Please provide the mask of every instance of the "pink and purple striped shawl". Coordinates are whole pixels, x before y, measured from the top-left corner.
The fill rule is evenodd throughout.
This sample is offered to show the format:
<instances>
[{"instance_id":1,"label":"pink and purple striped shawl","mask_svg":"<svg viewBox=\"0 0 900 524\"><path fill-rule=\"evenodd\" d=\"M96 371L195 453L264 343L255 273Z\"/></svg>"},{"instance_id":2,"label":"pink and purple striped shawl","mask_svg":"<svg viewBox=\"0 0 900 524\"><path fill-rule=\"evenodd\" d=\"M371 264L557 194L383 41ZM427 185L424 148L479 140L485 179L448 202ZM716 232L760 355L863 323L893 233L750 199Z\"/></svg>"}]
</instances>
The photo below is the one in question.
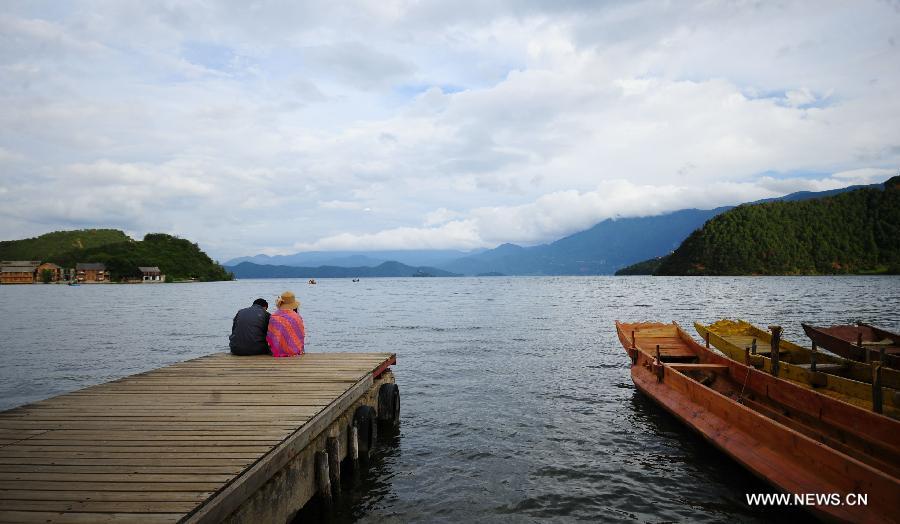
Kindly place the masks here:
<instances>
[{"instance_id":1,"label":"pink and purple striped shawl","mask_svg":"<svg viewBox=\"0 0 900 524\"><path fill-rule=\"evenodd\" d=\"M292 310L278 310L270 316L266 340L274 357L288 357L304 354L305 327L301 316Z\"/></svg>"}]
</instances>

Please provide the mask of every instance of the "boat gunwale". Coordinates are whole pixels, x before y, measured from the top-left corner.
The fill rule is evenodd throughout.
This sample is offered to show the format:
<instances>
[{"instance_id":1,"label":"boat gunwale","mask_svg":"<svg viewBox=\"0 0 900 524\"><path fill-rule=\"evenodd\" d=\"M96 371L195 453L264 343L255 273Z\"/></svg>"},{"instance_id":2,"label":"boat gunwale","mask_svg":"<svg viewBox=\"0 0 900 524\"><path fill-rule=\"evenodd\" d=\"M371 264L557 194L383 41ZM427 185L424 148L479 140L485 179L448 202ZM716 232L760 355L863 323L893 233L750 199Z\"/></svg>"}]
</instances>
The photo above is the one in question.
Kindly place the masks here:
<instances>
[{"instance_id":1,"label":"boat gunwale","mask_svg":"<svg viewBox=\"0 0 900 524\"><path fill-rule=\"evenodd\" d=\"M840 356L858 362L865 363L867 354L871 357L871 361L878 361L880 357L879 352L872 347L864 348L857 346L853 342L826 331L828 329L842 327L854 327L850 324L827 326L817 326L801 321L801 326L809 339L820 347ZM884 367L900 372L900 352L885 353ZM863 323L857 325L886 333L895 341L897 336L891 332Z\"/></svg>"}]
</instances>

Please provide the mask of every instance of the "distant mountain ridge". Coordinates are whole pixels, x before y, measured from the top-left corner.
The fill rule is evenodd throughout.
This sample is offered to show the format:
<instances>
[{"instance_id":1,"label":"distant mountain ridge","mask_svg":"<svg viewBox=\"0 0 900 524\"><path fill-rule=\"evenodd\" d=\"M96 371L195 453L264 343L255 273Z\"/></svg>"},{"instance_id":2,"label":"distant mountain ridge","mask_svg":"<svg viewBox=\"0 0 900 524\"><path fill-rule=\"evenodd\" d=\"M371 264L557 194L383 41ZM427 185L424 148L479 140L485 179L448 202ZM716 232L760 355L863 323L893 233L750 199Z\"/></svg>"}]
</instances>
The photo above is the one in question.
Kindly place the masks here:
<instances>
[{"instance_id":1,"label":"distant mountain ridge","mask_svg":"<svg viewBox=\"0 0 900 524\"><path fill-rule=\"evenodd\" d=\"M224 266L238 278L348 278L403 277L423 276L436 277L448 277L461 276L440 269L426 266L414 267L390 260L375 267L354 267L350 268L334 266L302 267L278 265L265 265L243 262L233 266Z\"/></svg>"},{"instance_id":2,"label":"distant mountain ridge","mask_svg":"<svg viewBox=\"0 0 900 524\"><path fill-rule=\"evenodd\" d=\"M653 273L659 275L778 275L870 273L900 274L900 175L885 182L882 189L862 188L819 199L769 202L755 205L742 205L718 216L690 235Z\"/></svg>"},{"instance_id":3,"label":"distant mountain ridge","mask_svg":"<svg viewBox=\"0 0 900 524\"><path fill-rule=\"evenodd\" d=\"M333 266L349 268L375 267L390 259L411 266L425 266L465 275L501 274L508 275L593 275L612 274L637 262L667 255L677 248L685 238L709 220L733 208L733 205L711 209L685 209L654 216L607 219L586 230L565 237L550 243L527 247L507 243L492 249L471 253L449 250L371 251L310 252L271 257L264 255L236 258L225 264L229 267L234 267L241 262L290 266L302 266L308 269L325 266ZM759 200L750 204L780 201L800 201L827 197L863 188L881 188L881 183L867 186L855 186L819 192L802 191L775 198Z\"/></svg>"},{"instance_id":4,"label":"distant mountain ridge","mask_svg":"<svg viewBox=\"0 0 900 524\"><path fill-rule=\"evenodd\" d=\"M321 266L355 267L367 266L374 267L388 261L396 261L411 266L438 266L456 259L473 254L474 253L457 250L378 250L376 251L324 251L302 252L289 255L259 255L234 258L224 263L228 266L234 266L242 262L249 262L259 265L269 265L304 266L308 267ZM474 250L479 252L484 250Z\"/></svg>"}]
</instances>

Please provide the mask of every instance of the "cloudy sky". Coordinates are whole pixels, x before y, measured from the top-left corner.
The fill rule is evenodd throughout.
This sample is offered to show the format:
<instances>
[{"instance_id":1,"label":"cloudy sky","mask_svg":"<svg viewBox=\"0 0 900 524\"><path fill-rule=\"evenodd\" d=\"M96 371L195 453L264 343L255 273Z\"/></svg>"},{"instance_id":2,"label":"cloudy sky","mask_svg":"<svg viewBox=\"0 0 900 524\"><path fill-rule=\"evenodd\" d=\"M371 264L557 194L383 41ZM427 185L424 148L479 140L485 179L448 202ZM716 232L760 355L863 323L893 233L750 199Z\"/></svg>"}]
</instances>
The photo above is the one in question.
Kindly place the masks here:
<instances>
[{"instance_id":1,"label":"cloudy sky","mask_svg":"<svg viewBox=\"0 0 900 524\"><path fill-rule=\"evenodd\" d=\"M169 232L193 240L219 260L258 253L279 254L311 250L493 247L502 242L529 244L553 240L609 217L650 215L687 207L711 208L805 189L818 190L886 180L900 165L900 4L896 1L702 1L698 2L534 1L180 1L2 1L0 13L0 239L22 238L60 229L113 226L138 237L148 232Z\"/></svg>"}]
</instances>

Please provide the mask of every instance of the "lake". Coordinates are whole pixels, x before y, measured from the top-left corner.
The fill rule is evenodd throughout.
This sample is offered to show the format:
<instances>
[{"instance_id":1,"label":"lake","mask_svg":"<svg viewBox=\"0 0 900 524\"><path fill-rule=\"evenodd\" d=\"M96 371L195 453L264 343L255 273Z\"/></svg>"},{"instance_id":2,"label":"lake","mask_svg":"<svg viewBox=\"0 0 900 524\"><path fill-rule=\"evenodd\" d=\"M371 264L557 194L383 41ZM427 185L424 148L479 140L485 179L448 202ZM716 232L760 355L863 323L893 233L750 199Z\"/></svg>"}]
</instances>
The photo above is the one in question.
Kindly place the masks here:
<instances>
[{"instance_id":1,"label":"lake","mask_svg":"<svg viewBox=\"0 0 900 524\"><path fill-rule=\"evenodd\" d=\"M830 324L863 320L900 332L900 277L532 277L368 279L354 284L350 279L320 279L315 287L300 280L250 280L217 283L146 285L0 286L0 410L117 378L226 349L233 313L261 296L273 304L275 296L288 289L296 291L308 332L307 351L397 352L396 378L401 391L401 431L392 444L380 449L361 487L339 508L333 520L350 522L587 520L592 521L760 521L805 519L805 513L752 510L745 504L744 493L773 491L637 392L630 379L628 360L616 336L613 321L675 320L690 330L692 321L711 322L723 317L745 319L759 325L782 324L785 339L807 344L799 322Z\"/></svg>"}]
</instances>

